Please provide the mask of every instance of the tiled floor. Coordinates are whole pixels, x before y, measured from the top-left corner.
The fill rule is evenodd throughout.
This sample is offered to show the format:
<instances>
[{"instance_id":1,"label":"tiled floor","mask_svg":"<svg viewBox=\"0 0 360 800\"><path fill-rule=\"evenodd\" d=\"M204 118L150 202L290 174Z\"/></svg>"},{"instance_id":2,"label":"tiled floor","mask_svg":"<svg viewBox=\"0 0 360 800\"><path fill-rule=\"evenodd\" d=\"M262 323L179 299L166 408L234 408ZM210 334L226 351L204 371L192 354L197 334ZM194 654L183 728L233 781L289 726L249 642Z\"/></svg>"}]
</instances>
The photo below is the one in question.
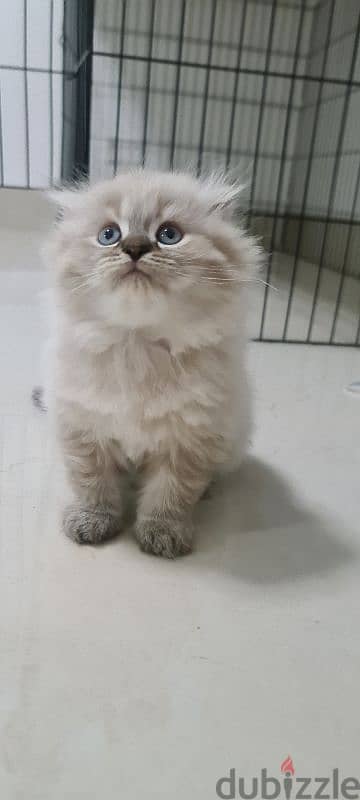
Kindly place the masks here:
<instances>
[{"instance_id":1,"label":"tiled floor","mask_svg":"<svg viewBox=\"0 0 360 800\"><path fill-rule=\"evenodd\" d=\"M360 353L350 349L258 344L250 346L250 365L256 387L257 429L252 452L241 474L225 483L197 509L198 533L195 554L173 563L142 555L129 535L98 549L77 547L59 533L57 499L63 491L50 443L47 417L33 410L30 400L44 334L36 295L44 280L32 256L28 269L10 268L18 248L9 242L8 261L0 273L0 522L1 532L0 787L3 800L139 800L143 798L174 800L216 799L216 781L232 767L249 782L263 767L279 778L281 761L290 753L298 775L325 776L338 766L342 777L359 774L359 721L358 708L360 657L359 626L360 584L359 477L360 397L347 394L343 388L360 377ZM31 248L38 238L31 232Z\"/></svg>"}]
</instances>

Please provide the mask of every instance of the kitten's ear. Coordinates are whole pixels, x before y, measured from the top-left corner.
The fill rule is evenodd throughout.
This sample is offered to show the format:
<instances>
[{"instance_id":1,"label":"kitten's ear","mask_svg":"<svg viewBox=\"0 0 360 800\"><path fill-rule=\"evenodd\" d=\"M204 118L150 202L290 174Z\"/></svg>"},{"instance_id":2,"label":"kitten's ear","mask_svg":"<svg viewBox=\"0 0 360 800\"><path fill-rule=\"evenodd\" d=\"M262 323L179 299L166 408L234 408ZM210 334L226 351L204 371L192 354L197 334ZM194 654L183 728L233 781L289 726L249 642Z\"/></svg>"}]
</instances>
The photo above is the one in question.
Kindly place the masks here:
<instances>
[{"instance_id":1,"label":"kitten's ear","mask_svg":"<svg viewBox=\"0 0 360 800\"><path fill-rule=\"evenodd\" d=\"M62 219L66 212L70 212L75 210L79 207L84 187L79 185L75 185L70 187L66 186L53 189L46 193L50 201L58 208L58 218Z\"/></svg>"},{"instance_id":2,"label":"kitten's ear","mask_svg":"<svg viewBox=\"0 0 360 800\"><path fill-rule=\"evenodd\" d=\"M216 211L226 218L231 218L239 207L239 197L247 185L229 176L222 173L214 173L203 180L203 186L208 198L210 211Z\"/></svg>"}]
</instances>

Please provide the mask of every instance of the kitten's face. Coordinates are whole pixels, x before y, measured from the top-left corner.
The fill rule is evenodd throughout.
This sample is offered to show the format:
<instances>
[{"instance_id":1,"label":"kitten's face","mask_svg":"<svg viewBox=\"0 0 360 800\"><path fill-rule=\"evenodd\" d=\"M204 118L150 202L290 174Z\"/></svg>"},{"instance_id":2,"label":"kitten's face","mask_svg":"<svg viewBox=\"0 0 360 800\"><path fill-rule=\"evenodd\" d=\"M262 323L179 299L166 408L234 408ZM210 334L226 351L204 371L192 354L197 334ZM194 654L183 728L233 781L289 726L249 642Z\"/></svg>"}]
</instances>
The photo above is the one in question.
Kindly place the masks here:
<instances>
[{"instance_id":1,"label":"kitten's face","mask_svg":"<svg viewBox=\"0 0 360 800\"><path fill-rule=\"evenodd\" d=\"M243 246L244 239L223 217L223 207L231 189L222 183L204 184L189 175L139 172L121 175L105 183L68 194L68 204L65 208L64 217L53 238L53 251L59 270L59 282L69 304L85 318L98 319L127 327L139 327L150 324L171 313L177 303L183 302L189 305L208 304L209 310L217 303L225 303L241 273L241 267L245 268Z\"/></svg>"}]
</instances>

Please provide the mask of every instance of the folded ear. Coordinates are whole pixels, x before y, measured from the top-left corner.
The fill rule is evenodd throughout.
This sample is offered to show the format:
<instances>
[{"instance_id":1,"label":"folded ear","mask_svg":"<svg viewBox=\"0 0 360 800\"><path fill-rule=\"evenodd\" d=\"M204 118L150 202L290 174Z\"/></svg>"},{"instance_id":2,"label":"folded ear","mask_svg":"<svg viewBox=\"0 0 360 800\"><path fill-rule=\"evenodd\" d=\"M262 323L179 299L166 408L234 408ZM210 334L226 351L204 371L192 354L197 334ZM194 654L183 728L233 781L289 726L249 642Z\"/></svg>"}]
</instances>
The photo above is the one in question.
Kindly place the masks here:
<instances>
[{"instance_id":1,"label":"folded ear","mask_svg":"<svg viewBox=\"0 0 360 800\"><path fill-rule=\"evenodd\" d=\"M216 211L226 218L232 218L239 205L239 197L247 185L237 180L222 172L216 172L202 179L203 187L208 199L210 211Z\"/></svg>"},{"instance_id":2,"label":"folded ear","mask_svg":"<svg viewBox=\"0 0 360 800\"><path fill-rule=\"evenodd\" d=\"M66 212L70 212L78 208L81 202L83 195L87 188L87 184L81 183L70 185L52 189L47 194L47 195L51 201L57 206L59 215L62 219Z\"/></svg>"}]
</instances>

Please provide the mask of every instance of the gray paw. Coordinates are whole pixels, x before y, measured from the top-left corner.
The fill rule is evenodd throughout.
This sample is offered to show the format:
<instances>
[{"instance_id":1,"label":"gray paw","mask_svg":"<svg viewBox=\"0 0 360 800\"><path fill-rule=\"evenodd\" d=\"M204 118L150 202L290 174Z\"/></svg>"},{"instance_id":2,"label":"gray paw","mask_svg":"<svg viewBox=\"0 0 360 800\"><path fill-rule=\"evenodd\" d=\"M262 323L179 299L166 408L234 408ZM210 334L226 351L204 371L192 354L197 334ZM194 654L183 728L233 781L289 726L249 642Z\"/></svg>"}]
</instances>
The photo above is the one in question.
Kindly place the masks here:
<instances>
[{"instance_id":1,"label":"gray paw","mask_svg":"<svg viewBox=\"0 0 360 800\"><path fill-rule=\"evenodd\" d=\"M121 528L121 518L105 508L90 508L82 506L74 505L68 507L65 511L63 518L63 526L65 534L70 538L78 543L93 544L97 544L118 534Z\"/></svg>"},{"instance_id":2,"label":"gray paw","mask_svg":"<svg viewBox=\"0 0 360 800\"><path fill-rule=\"evenodd\" d=\"M168 558L171 558L191 552L192 546L192 526L188 523L172 520L157 518L150 518L152 519L140 520L136 523L135 530L135 534L140 546L143 551Z\"/></svg>"}]
</instances>

